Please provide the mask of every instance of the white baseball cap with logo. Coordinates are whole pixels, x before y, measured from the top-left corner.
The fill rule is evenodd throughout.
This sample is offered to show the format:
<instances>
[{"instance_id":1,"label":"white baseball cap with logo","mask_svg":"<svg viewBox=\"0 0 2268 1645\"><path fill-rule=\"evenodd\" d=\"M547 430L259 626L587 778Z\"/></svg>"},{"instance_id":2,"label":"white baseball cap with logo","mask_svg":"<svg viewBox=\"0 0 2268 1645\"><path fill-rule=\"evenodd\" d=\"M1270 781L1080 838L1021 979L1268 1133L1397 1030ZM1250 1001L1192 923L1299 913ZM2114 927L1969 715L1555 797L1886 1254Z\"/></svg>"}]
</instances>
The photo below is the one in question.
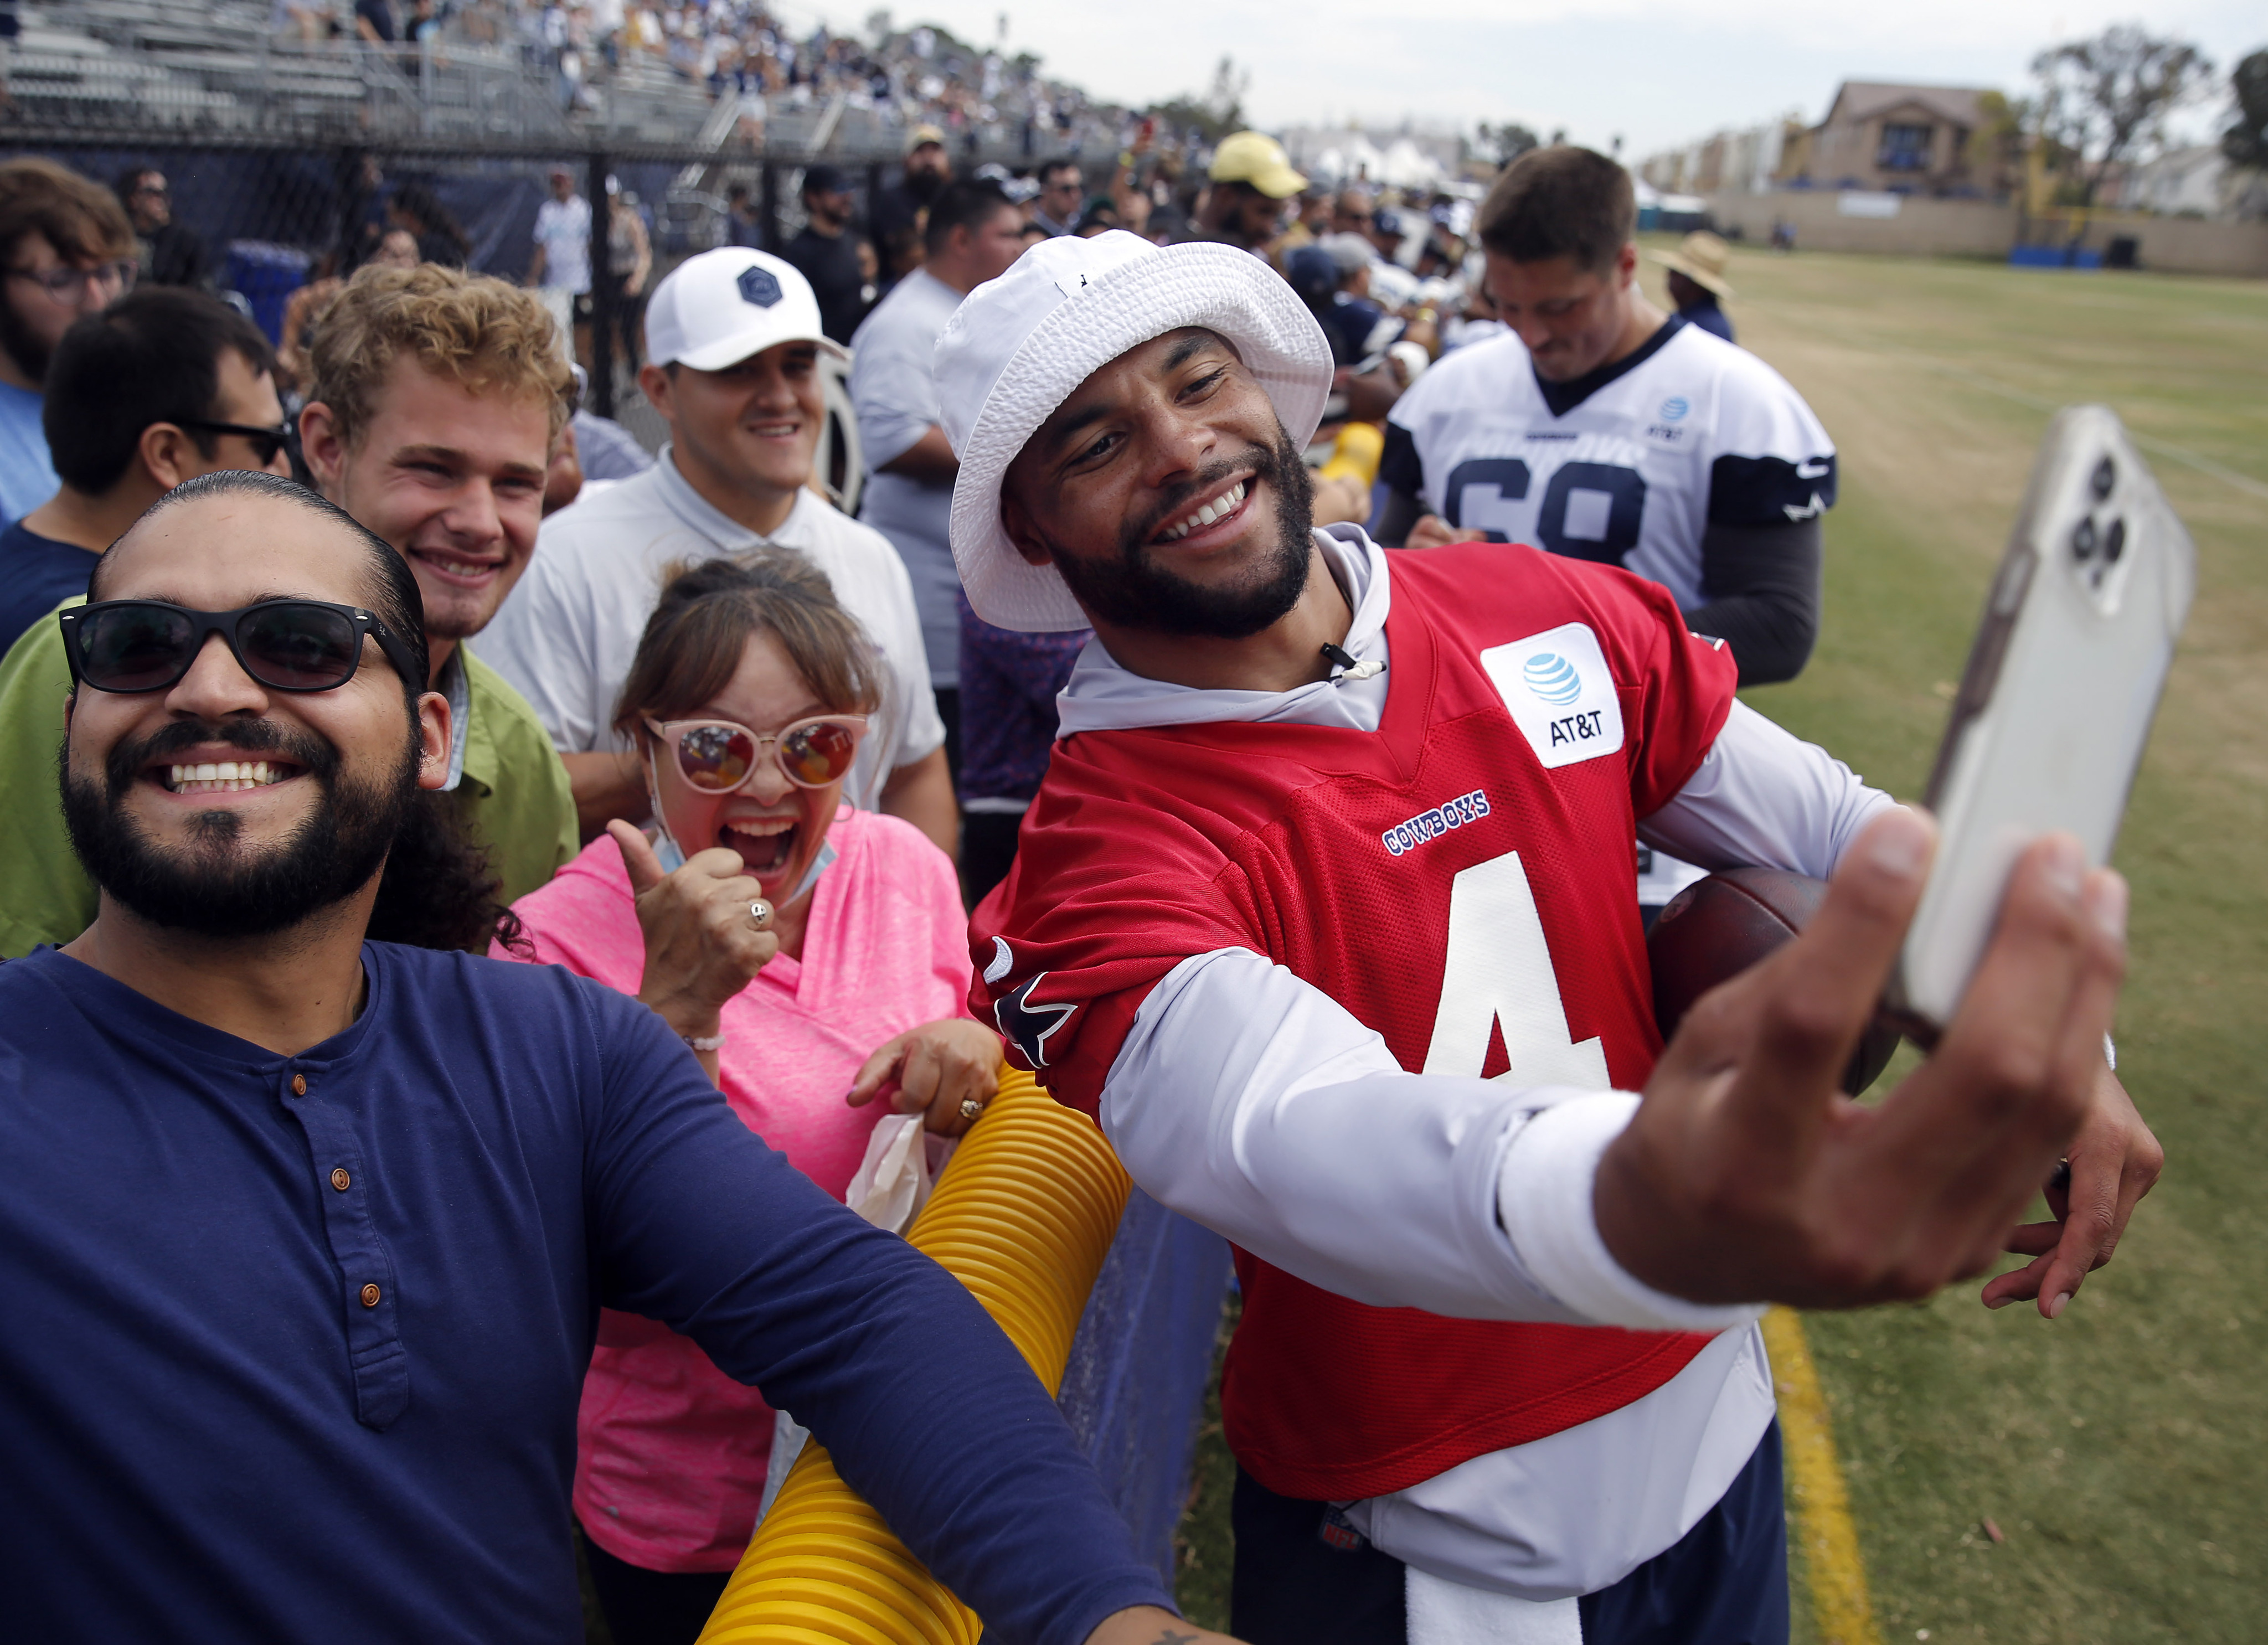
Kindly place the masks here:
<instances>
[{"instance_id":1,"label":"white baseball cap with logo","mask_svg":"<svg viewBox=\"0 0 2268 1645\"><path fill-rule=\"evenodd\" d=\"M648 361L659 366L674 363L702 371L721 370L784 343L807 342L843 358L848 352L824 335L816 299L804 276L783 259L749 247L723 247L699 254L681 264L655 288L646 307L644 330Z\"/></svg>"},{"instance_id":2,"label":"white baseball cap with logo","mask_svg":"<svg viewBox=\"0 0 2268 1645\"><path fill-rule=\"evenodd\" d=\"M1129 232L1113 231L1088 239L1054 237L1028 248L1005 275L978 286L958 307L941 336L932 359L944 430L960 461L950 513L950 541L965 592L976 614L995 626L1022 631L1067 631L1089 622L1054 566L1033 566L1019 554L1002 521L999 493L1007 469L1035 432L1094 372L1135 347L1174 329L1202 327L1226 337L1269 397L1294 446L1304 446L1314 436L1331 388L1334 362L1324 333L1303 302L1263 259L1228 245L1198 242L1160 247Z\"/></svg>"}]
</instances>

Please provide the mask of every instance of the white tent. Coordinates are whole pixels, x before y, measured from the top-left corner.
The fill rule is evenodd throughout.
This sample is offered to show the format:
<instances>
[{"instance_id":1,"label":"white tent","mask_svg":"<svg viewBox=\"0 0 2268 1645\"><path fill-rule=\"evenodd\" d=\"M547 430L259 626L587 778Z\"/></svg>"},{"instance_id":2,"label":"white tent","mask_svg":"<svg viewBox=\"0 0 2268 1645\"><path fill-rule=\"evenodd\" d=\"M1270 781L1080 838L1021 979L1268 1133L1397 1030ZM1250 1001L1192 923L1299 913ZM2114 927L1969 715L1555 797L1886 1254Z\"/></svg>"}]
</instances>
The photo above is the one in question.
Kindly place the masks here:
<instances>
[{"instance_id":1,"label":"white tent","mask_svg":"<svg viewBox=\"0 0 2268 1645\"><path fill-rule=\"evenodd\" d=\"M1387 149L1379 166L1371 173L1373 180L1395 188L1423 188L1432 186L1442 174L1440 165L1406 138L1396 138Z\"/></svg>"}]
</instances>

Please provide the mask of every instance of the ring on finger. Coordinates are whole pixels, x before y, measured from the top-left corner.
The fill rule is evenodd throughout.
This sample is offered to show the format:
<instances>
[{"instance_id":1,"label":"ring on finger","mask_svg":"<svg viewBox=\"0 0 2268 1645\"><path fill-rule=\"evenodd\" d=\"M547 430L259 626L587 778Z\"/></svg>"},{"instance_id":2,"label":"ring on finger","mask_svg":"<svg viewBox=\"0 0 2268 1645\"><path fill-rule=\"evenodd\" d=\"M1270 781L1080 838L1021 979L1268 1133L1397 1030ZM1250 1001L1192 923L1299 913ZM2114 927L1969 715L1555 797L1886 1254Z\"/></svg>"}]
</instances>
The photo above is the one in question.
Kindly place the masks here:
<instances>
[{"instance_id":1,"label":"ring on finger","mask_svg":"<svg viewBox=\"0 0 2268 1645\"><path fill-rule=\"evenodd\" d=\"M984 1111L986 1105L983 1101L971 1097L963 1099L959 1106L959 1111L964 1119L974 1121Z\"/></svg>"},{"instance_id":2,"label":"ring on finger","mask_svg":"<svg viewBox=\"0 0 2268 1645\"><path fill-rule=\"evenodd\" d=\"M749 904L749 914L758 930L768 929L772 922L775 912L774 907L768 900L759 897Z\"/></svg>"}]
</instances>

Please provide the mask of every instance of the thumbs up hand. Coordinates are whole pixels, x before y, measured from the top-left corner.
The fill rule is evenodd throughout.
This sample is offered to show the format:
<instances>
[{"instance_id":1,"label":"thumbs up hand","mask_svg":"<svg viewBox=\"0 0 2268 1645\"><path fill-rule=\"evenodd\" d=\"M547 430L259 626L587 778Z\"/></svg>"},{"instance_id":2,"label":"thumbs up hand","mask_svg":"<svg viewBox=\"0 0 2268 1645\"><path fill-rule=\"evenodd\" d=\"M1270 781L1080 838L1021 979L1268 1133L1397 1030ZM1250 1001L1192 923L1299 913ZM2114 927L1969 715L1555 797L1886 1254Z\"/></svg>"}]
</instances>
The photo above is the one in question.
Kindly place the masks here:
<instances>
[{"instance_id":1,"label":"thumbs up hand","mask_svg":"<svg viewBox=\"0 0 2268 1645\"><path fill-rule=\"evenodd\" d=\"M718 846L697 852L674 872L666 872L642 831L619 819L607 825L622 855L644 941L645 962L638 996L684 1037L706 1037L717 1035L722 1005L739 992L778 951L778 938L767 923L760 926L750 909L763 895L757 879L746 874L738 853Z\"/></svg>"}]
</instances>

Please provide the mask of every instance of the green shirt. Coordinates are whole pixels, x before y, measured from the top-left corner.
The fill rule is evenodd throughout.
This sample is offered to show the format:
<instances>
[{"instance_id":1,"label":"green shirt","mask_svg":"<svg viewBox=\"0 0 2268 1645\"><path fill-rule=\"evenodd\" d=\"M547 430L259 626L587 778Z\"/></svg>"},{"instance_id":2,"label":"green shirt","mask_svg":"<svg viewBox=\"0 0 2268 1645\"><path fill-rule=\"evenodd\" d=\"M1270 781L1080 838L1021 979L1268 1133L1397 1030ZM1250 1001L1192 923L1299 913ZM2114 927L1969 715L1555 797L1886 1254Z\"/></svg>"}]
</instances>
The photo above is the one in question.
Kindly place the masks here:
<instances>
[{"instance_id":1,"label":"green shirt","mask_svg":"<svg viewBox=\"0 0 2268 1645\"><path fill-rule=\"evenodd\" d=\"M49 617L35 623L0 661L0 958L21 957L40 943L66 943L92 923L98 908L97 893L71 850L59 801L55 771L70 678L59 625ZM506 904L540 887L579 850L577 816L565 769L532 708L505 681L460 645L468 701L461 777L454 792L469 836L486 848Z\"/></svg>"}]
</instances>

